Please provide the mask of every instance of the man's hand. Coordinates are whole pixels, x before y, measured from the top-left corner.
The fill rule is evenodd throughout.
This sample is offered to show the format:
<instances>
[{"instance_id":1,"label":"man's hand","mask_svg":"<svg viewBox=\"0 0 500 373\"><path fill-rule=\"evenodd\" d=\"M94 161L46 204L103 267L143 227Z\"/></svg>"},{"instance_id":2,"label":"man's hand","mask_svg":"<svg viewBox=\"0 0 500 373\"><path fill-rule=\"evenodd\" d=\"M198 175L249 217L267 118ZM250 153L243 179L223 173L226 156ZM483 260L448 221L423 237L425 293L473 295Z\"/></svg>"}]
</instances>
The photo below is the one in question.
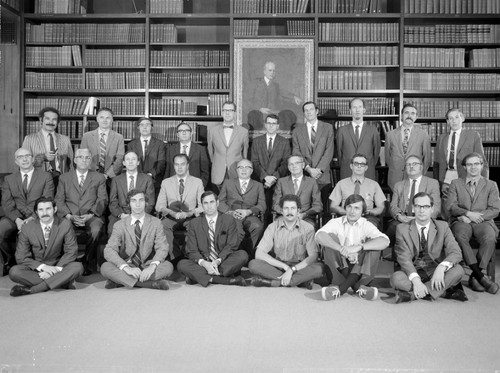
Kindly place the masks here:
<instances>
[{"instance_id":1,"label":"man's hand","mask_svg":"<svg viewBox=\"0 0 500 373\"><path fill-rule=\"evenodd\" d=\"M141 274L141 270L139 269L140 268L127 266L123 268L123 271L129 275L137 279L139 279Z\"/></svg>"},{"instance_id":2,"label":"man's hand","mask_svg":"<svg viewBox=\"0 0 500 373\"><path fill-rule=\"evenodd\" d=\"M310 167L309 166L308 171L311 177L314 177L312 178L317 179L321 177L322 175L322 171L318 168L314 168Z\"/></svg>"},{"instance_id":3,"label":"man's hand","mask_svg":"<svg viewBox=\"0 0 500 373\"><path fill-rule=\"evenodd\" d=\"M248 209L238 209L236 210L235 211L235 218L240 219L238 220L242 220L244 219L248 216L252 215L252 211Z\"/></svg>"},{"instance_id":4,"label":"man's hand","mask_svg":"<svg viewBox=\"0 0 500 373\"><path fill-rule=\"evenodd\" d=\"M50 277L59 272L60 272L60 269L59 268L55 266L51 266L47 265L44 264L41 268L41 272L39 274L40 278L44 279L44 280Z\"/></svg>"},{"instance_id":5,"label":"man's hand","mask_svg":"<svg viewBox=\"0 0 500 373\"><path fill-rule=\"evenodd\" d=\"M83 222L84 226L86 222L92 218L95 215L90 213L88 214L82 215L80 216L81 220Z\"/></svg>"},{"instance_id":6,"label":"man's hand","mask_svg":"<svg viewBox=\"0 0 500 373\"><path fill-rule=\"evenodd\" d=\"M186 219L188 216L186 212L177 212L177 214L176 212L174 216L175 218L176 219L180 220L182 219Z\"/></svg>"},{"instance_id":7,"label":"man's hand","mask_svg":"<svg viewBox=\"0 0 500 373\"><path fill-rule=\"evenodd\" d=\"M427 295L429 294L428 289L422 282L420 278L421 277L416 277L412 280L413 286L413 291L416 298L419 299L423 298Z\"/></svg>"},{"instance_id":8,"label":"man's hand","mask_svg":"<svg viewBox=\"0 0 500 373\"><path fill-rule=\"evenodd\" d=\"M444 289L445 284L444 281L444 275L446 268L444 265L438 265L438 266L435 270L431 279L431 285L434 290L438 290Z\"/></svg>"},{"instance_id":9,"label":"man's hand","mask_svg":"<svg viewBox=\"0 0 500 373\"><path fill-rule=\"evenodd\" d=\"M483 214L476 212L468 211L466 214L467 217L473 222L477 224L478 224L484 221L483 216Z\"/></svg>"},{"instance_id":10,"label":"man's hand","mask_svg":"<svg viewBox=\"0 0 500 373\"><path fill-rule=\"evenodd\" d=\"M205 268L208 274L213 275L220 275L219 271L218 270L218 260L213 261L211 262L204 260L202 260L200 264L201 264L201 266Z\"/></svg>"},{"instance_id":11,"label":"man's hand","mask_svg":"<svg viewBox=\"0 0 500 373\"><path fill-rule=\"evenodd\" d=\"M119 218L122 220L126 219L130 214L122 213Z\"/></svg>"},{"instance_id":12,"label":"man's hand","mask_svg":"<svg viewBox=\"0 0 500 373\"><path fill-rule=\"evenodd\" d=\"M408 223L415 219L415 217L412 217L404 215L399 215L398 220L399 218L399 222L404 223Z\"/></svg>"},{"instance_id":13,"label":"man's hand","mask_svg":"<svg viewBox=\"0 0 500 373\"><path fill-rule=\"evenodd\" d=\"M464 215L465 216L461 216L456 219L464 223L469 224L471 223L471 220L467 217Z\"/></svg>"},{"instance_id":14,"label":"man's hand","mask_svg":"<svg viewBox=\"0 0 500 373\"><path fill-rule=\"evenodd\" d=\"M292 269L290 268L288 268L282 275L278 277L281 281L282 286L289 286L290 284L293 273Z\"/></svg>"},{"instance_id":15,"label":"man's hand","mask_svg":"<svg viewBox=\"0 0 500 373\"><path fill-rule=\"evenodd\" d=\"M45 155L46 160L50 162L54 160L56 157L56 153L54 152L46 152Z\"/></svg>"},{"instance_id":16,"label":"man's hand","mask_svg":"<svg viewBox=\"0 0 500 373\"><path fill-rule=\"evenodd\" d=\"M15 222L18 230L20 231L25 221L24 220L20 218L16 218Z\"/></svg>"},{"instance_id":17,"label":"man's hand","mask_svg":"<svg viewBox=\"0 0 500 373\"><path fill-rule=\"evenodd\" d=\"M264 185L266 188L269 188L276 183L277 179L275 176L269 175L267 176L265 176L264 181L265 182Z\"/></svg>"},{"instance_id":18,"label":"man's hand","mask_svg":"<svg viewBox=\"0 0 500 373\"><path fill-rule=\"evenodd\" d=\"M140 272L139 280L140 282L144 282L150 279L151 275L152 276L156 269L156 265L154 264L152 264L147 267L148 268L143 269L141 273Z\"/></svg>"}]
</instances>

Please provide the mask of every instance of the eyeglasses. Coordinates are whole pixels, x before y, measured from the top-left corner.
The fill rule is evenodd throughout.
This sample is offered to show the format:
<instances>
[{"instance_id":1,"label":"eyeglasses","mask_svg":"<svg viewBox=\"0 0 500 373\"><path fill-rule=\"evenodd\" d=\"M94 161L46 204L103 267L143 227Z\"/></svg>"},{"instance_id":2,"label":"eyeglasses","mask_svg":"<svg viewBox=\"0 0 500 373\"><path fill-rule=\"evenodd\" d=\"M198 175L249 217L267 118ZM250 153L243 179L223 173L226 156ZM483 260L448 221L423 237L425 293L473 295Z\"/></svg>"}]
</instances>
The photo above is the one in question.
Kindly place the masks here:
<instances>
[{"instance_id":1,"label":"eyeglasses","mask_svg":"<svg viewBox=\"0 0 500 373\"><path fill-rule=\"evenodd\" d=\"M236 110L232 109L224 109L221 111L226 112L233 112Z\"/></svg>"},{"instance_id":2,"label":"eyeglasses","mask_svg":"<svg viewBox=\"0 0 500 373\"><path fill-rule=\"evenodd\" d=\"M75 158L79 159L88 160L92 159L92 157L90 156L76 156Z\"/></svg>"},{"instance_id":3,"label":"eyeglasses","mask_svg":"<svg viewBox=\"0 0 500 373\"><path fill-rule=\"evenodd\" d=\"M23 159L31 158L32 156L32 154L26 154L24 155L20 155L16 156L16 159L20 160Z\"/></svg>"},{"instance_id":4,"label":"eyeglasses","mask_svg":"<svg viewBox=\"0 0 500 373\"><path fill-rule=\"evenodd\" d=\"M176 132L179 133L186 133L191 132L191 129L180 129Z\"/></svg>"},{"instance_id":5,"label":"eyeglasses","mask_svg":"<svg viewBox=\"0 0 500 373\"><path fill-rule=\"evenodd\" d=\"M294 163L289 163L289 166L297 166L302 164L305 162L292 162Z\"/></svg>"},{"instance_id":6,"label":"eyeglasses","mask_svg":"<svg viewBox=\"0 0 500 373\"><path fill-rule=\"evenodd\" d=\"M253 169L253 167L251 166L239 166L236 168L241 169L249 170L247 169Z\"/></svg>"},{"instance_id":7,"label":"eyeglasses","mask_svg":"<svg viewBox=\"0 0 500 373\"><path fill-rule=\"evenodd\" d=\"M352 164L356 167L363 167L367 166L367 163L365 163L353 162Z\"/></svg>"},{"instance_id":8,"label":"eyeglasses","mask_svg":"<svg viewBox=\"0 0 500 373\"><path fill-rule=\"evenodd\" d=\"M279 123L272 123L266 122L267 125L270 125L279 126Z\"/></svg>"},{"instance_id":9,"label":"eyeglasses","mask_svg":"<svg viewBox=\"0 0 500 373\"><path fill-rule=\"evenodd\" d=\"M466 166L469 167L478 167L484 163L480 162L476 162L474 163L466 163Z\"/></svg>"},{"instance_id":10,"label":"eyeglasses","mask_svg":"<svg viewBox=\"0 0 500 373\"><path fill-rule=\"evenodd\" d=\"M409 167L415 167L422 164L423 163L416 162L412 162L414 163L406 163L406 166Z\"/></svg>"},{"instance_id":11,"label":"eyeglasses","mask_svg":"<svg viewBox=\"0 0 500 373\"><path fill-rule=\"evenodd\" d=\"M414 209L417 210L415 209L420 209L427 210L431 208L433 206L429 205L414 205Z\"/></svg>"}]
</instances>

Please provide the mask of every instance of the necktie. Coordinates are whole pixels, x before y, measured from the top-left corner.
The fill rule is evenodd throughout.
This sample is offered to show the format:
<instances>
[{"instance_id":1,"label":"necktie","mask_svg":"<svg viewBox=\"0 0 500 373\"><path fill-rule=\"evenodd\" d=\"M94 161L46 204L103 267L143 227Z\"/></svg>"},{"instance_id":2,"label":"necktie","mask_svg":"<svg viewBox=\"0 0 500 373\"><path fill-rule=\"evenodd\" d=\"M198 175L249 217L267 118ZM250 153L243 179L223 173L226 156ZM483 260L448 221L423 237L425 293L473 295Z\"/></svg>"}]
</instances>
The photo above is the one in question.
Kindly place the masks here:
<instances>
[{"instance_id":1,"label":"necktie","mask_svg":"<svg viewBox=\"0 0 500 373\"><path fill-rule=\"evenodd\" d=\"M355 180L355 184L354 193L355 194L359 195L360 193L360 180Z\"/></svg>"},{"instance_id":2,"label":"necktie","mask_svg":"<svg viewBox=\"0 0 500 373\"><path fill-rule=\"evenodd\" d=\"M408 149L409 137L409 129L406 128L407 129L404 129L403 147L403 151L405 155L406 154Z\"/></svg>"},{"instance_id":3,"label":"necktie","mask_svg":"<svg viewBox=\"0 0 500 373\"><path fill-rule=\"evenodd\" d=\"M45 247L47 247L50 236L50 230L51 230L49 226L45 226L44 233Z\"/></svg>"},{"instance_id":4,"label":"necktie","mask_svg":"<svg viewBox=\"0 0 500 373\"><path fill-rule=\"evenodd\" d=\"M81 191L83 188L84 183L85 179L84 180L84 175L80 175L80 178L79 187Z\"/></svg>"},{"instance_id":5,"label":"necktie","mask_svg":"<svg viewBox=\"0 0 500 373\"><path fill-rule=\"evenodd\" d=\"M223 128L226 129L232 129L235 127L232 125L224 125Z\"/></svg>"},{"instance_id":6,"label":"necktie","mask_svg":"<svg viewBox=\"0 0 500 373\"><path fill-rule=\"evenodd\" d=\"M133 189L134 189L134 176L129 176L130 180L128 192L129 191Z\"/></svg>"},{"instance_id":7,"label":"necktie","mask_svg":"<svg viewBox=\"0 0 500 373\"><path fill-rule=\"evenodd\" d=\"M144 161L147 149L148 144L148 140L144 140L144 145L143 158L142 156L143 161Z\"/></svg>"},{"instance_id":8,"label":"necktie","mask_svg":"<svg viewBox=\"0 0 500 373\"><path fill-rule=\"evenodd\" d=\"M184 181L185 180L181 179L179 181L179 194L181 198L181 200L184 192L185 185L184 187Z\"/></svg>"},{"instance_id":9,"label":"necktie","mask_svg":"<svg viewBox=\"0 0 500 373\"><path fill-rule=\"evenodd\" d=\"M55 153L55 145L53 136L50 132L49 137L50 151L51 153ZM51 171L56 171L56 163L55 159L51 161L50 162Z\"/></svg>"},{"instance_id":10,"label":"necktie","mask_svg":"<svg viewBox=\"0 0 500 373\"><path fill-rule=\"evenodd\" d=\"M135 229L134 229L136 240L136 250L134 254L131 259L133 265L138 268L143 269L142 266L142 262L140 256L140 250L141 234L142 232L140 226L140 221L136 219L135 225Z\"/></svg>"},{"instance_id":11,"label":"necktie","mask_svg":"<svg viewBox=\"0 0 500 373\"><path fill-rule=\"evenodd\" d=\"M298 193L299 187L298 180L296 177L293 181L294 185L294 194L297 195Z\"/></svg>"},{"instance_id":12,"label":"necktie","mask_svg":"<svg viewBox=\"0 0 500 373\"><path fill-rule=\"evenodd\" d=\"M416 179L412 181L411 191L410 192L410 196L407 204L406 215L409 216L413 216L412 201L415 194L416 184L417 180Z\"/></svg>"},{"instance_id":13,"label":"necktie","mask_svg":"<svg viewBox=\"0 0 500 373\"><path fill-rule=\"evenodd\" d=\"M183 154L187 154L187 145L183 145L182 148L182 152Z\"/></svg>"},{"instance_id":14,"label":"necktie","mask_svg":"<svg viewBox=\"0 0 500 373\"><path fill-rule=\"evenodd\" d=\"M316 130L314 126L311 126L311 145L314 146L316 138Z\"/></svg>"},{"instance_id":15,"label":"necktie","mask_svg":"<svg viewBox=\"0 0 500 373\"><path fill-rule=\"evenodd\" d=\"M448 163L448 167L450 170L454 170L455 169L454 165L455 161L455 145L456 135L456 131L453 131L453 133L450 148L449 158Z\"/></svg>"},{"instance_id":16,"label":"necktie","mask_svg":"<svg viewBox=\"0 0 500 373\"><path fill-rule=\"evenodd\" d=\"M474 197L475 193L476 186L476 182L474 181L469 181L469 184L472 197Z\"/></svg>"},{"instance_id":17,"label":"necktie","mask_svg":"<svg viewBox=\"0 0 500 373\"><path fill-rule=\"evenodd\" d=\"M426 227L422 227L421 229L420 242L420 256L422 256L427 250L427 243L428 245L427 239L425 235L425 231Z\"/></svg>"},{"instance_id":18,"label":"necktie","mask_svg":"<svg viewBox=\"0 0 500 373\"><path fill-rule=\"evenodd\" d=\"M356 124L355 134L356 140L358 143L360 135L359 128L361 126L357 125Z\"/></svg>"},{"instance_id":19,"label":"necktie","mask_svg":"<svg viewBox=\"0 0 500 373\"><path fill-rule=\"evenodd\" d=\"M210 219L209 224L209 233L210 249L210 253L209 255L211 260L213 261L218 259L218 255L215 249L215 230L214 221Z\"/></svg>"},{"instance_id":20,"label":"necktie","mask_svg":"<svg viewBox=\"0 0 500 373\"><path fill-rule=\"evenodd\" d=\"M27 197L28 191L28 174L24 174L24 177L22 185L23 190L25 197Z\"/></svg>"},{"instance_id":21,"label":"necktie","mask_svg":"<svg viewBox=\"0 0 500 373\"><path fill-rule=\"evenodd\" d=\"M271 156L273 145L272 137L269 138L268 149L268 153L269 157Z\"/></svg>"},{"instance_id":22,"label":"necktie","mask_svg":"<svg viewBox=\"0 0 500 373\"><path fill-rule=\"evenodd\" d=\"M244 181L241 186L241 192L243 195L246 191L248 182L246 181Z\"/></svg>"},{"instance_id":23,"label":"necktie","mask_svg":"<svg viewBox=\"0 0 500 373\"><path fill-rule=\"evenodd\" d=\"M100 142L99 162L99 172L104 173L105 159L106 149L105 132L101 133Z\"/></svg>"}]
</instances>

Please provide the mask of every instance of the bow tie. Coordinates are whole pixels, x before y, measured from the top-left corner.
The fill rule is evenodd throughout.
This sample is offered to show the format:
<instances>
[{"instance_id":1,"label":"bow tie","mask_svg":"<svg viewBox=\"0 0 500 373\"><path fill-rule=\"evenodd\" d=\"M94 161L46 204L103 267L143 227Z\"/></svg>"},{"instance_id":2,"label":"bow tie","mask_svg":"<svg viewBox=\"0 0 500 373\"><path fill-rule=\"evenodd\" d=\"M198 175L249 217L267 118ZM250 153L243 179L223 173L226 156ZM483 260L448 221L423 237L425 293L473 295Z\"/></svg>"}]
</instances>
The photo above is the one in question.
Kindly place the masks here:
<instances>
[{"instance_id":1,"label":"bow tie","mask_svg":"<svg viewBox=\"0 0 500 373\"><path fill-rule=\"evenodd\" d=\"M223 128L226 129L233 129L234 126L232 125L224 125Z\"/></svg>"}]
</instances>

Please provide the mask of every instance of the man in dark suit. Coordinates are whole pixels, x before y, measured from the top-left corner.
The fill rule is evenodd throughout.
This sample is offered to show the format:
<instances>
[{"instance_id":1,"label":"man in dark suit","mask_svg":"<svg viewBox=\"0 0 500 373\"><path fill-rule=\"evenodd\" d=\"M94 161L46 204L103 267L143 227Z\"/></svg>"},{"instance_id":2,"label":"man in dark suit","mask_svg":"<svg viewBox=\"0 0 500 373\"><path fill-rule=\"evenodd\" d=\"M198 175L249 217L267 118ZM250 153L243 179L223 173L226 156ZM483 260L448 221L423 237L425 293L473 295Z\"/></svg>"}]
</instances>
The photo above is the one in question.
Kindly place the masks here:
<instances>
[{"instance_id":1,"label":"man in dark suit","mask_svg":"<svg viewBox=\"0 0 500 373\"><path fill-rule=\"evenodd\" d=\"M159 195L158 194L165 170L166 164L165 145L163 141L154 137L151 135L153 124L152 120L144 116L137 121L137 127L140 133L140 137L132 140L127 144L127 152L133 151L137 155L140 162L137 169L139 173L143 173L149 175L153 180L155 188L155 195ZM153 199L150 199L152 205Z\"/></svg>"},{"instance_id":2,"label":"man in dark suit","mask_svg":"<svg viewBox=\"0 0 500 373\"><path fill-rule=\"evenodd\" d=\"M376 166L379 158L381 143L379 132L375 126L364 123L363 116L365 112L364 101L359 98L354 98L349 102L349 107L352 117L352 124L340 127L337 131L336 136L337 152L340 165L340 180L351 177L351 170L350 166L352 157L356 154L363 154L367 156L368 167L365 174L366 177L376 181Z\"/></svg>"},{"instance_id":3,"label":"man in dark suit","mask_svg":"<svg viewBox=\"0 0 500 373\"><path fill-rule=\"evenodd\" d=\"M150 202L145 208L147 213L151 215L154 205L155 194L153 181L150 176L138 171L139 161L138 156L134 151L130 151L125 154L123 165L125 166L126 172L119 175L112 179L111 184L109 208L110 212L108 227L108 236L111 236L114 224L121 219L125 219L130 213L130 206L127 202L127 195L130 190L137 189L144 192Z\"/></svg>"},{"instance_id":4,"label":"man in dark suit","mask_svg":"<svg viewBox=\"0 0 500 373\"><path fill-rule=\"evenodd\" d=\"M146 208L149 203L148 196L142 191L138 189L132 189L127 194L127 199L131 213L125 218L116 223L111 236L104 250L104 254L106 261L101 268L101 273L107 280L104 288L111 289L121 286L147 288L162 290L169 290L168 280L164 279L173 273L173 267L171 263L165 260L169 250L160 220L146 213Z\"/></svg>"},{"instance_id":5,"label":"man in dark suit","mask_svg":"<svg viewBox=\"0 0 500 373\"><path fill-rule=\"evenodd\" d=\"M75 289L74 280L83 273L82 263L75 262L78 250L75 234L69 221L55 217L57 207L52 197L41 197L36 201L34 208L37 218L32 220L21 228L16 254L17 265L11 268L9 275L11 280L21 284L13 286L10 296L18 296L38 293L57 288Z\"/></svg>"},{"instance_id":6,"label":"man in dark suit","mask_svg":"<svg viewBox=\"0 0 500 373\"><path fill-rule=\"evenodd\" d=\"M179 142L167 145L167 161L164 179L174 176L176 174L174 166L174 157L178 154L187 154L189 158L189 174L202 180L203 186L205 189L209 181L210 169L210 163L208 157L207 149L203 146L192 141L192 129L189 124L182 122L178 124L176 129Z\"/></svg>"},{"instance_id":7,"label":"man in dark suit","mask_svg":"<svg viewBox=\"0 0 500 373\"><path fill-rule=\"evenodd\" d=\"M264 184L265 195L267 208L266 213L266 221L270 221L273 194L276 183L279 178L283 177L288 173L287 164L287 160L291 153L290 144L289 140L284 138L276 133L279 127L278 116L274 114L269 114L266 118L265 123L266 133L265 135L254 138L251 148L251 159L254 169L254 175L256 179Z\"/></svg>"},{"instance_id":8,"label":"man in dark suit","mask_svg":"<svg viewBox=\"0 0 500 373\"><path fill-rule=\"evenodd\" d=\"M434 300L443 295L447 298L466 301L467 298L461 287L460 282L464 272L463 268L458 264L462 259L460 248L446 222L432 219L434 204L431 194L420 192L414 196L412 201L415 214L415 219L408 224L401 224L397 225L395 252L402 270L394 273L391 277L391 286L397 290L396 303L407 302L418 299Z\"/></svg>"},{"instance_id":9,"label":"man in dark suit","mask_svg":"<svg viewBox=\"0 0 500 373\"><path fill-rule=\"evenodd\" d=\"M106 179L111 178L121 173L123 165L122 165L124 153L124 140L122 135L112 130L113 116L111 109L103 107L98 110L96 119L100 127L95 130L84 133L81 143L80 148L88 149L93 156L89 169L93 171L97 171L105 176Z\"/></svg>"},{"instance_id":10,"label":"man in dark suit","mask_svg":"<svg viewBox=\"0 0 500 373\"><path fill-rule=\"evenodd\" d=\"M299 196L301 203L301 212L298 214L299 218L308 222L317 228L316 216L322 212L322 207L321 198L317 182L314 179L303 174L304 164L304 159L300 156L293 155L288 158L288 168L291 175L279 179L276 186L273 198L273 211L279 214L283 214L279 202L284 195L293 194Z\"/></svg>"},{"instance_id":11,"label":"man in dark suit","mask_svg":"<svg viewBox=\"0 0 500 373\"><path fill-rule=\"evenodd\" d=\"M92 155L88 149L81 148L76 151L75 158L76 170L64 174L60 176L59 183L56 195L56 201L58 209L58 215L67 219L72 222L74 230L84 232L87 237L85 251L84 262L84 276L92 273L91 266L95 260L99 266L102 260L102 254L97 252L100 237L103 232L104 220L103 214L108 204L108 196L106 190L106 183L103 175L95 171L90 171L89 168L92 159Z\"/></svg>"},{"instance_id":12,"label":"man in dark suit","mask_svg":"<svg viewBox=\"0 0 500 373\"><path fill-rule=\"evenodd\" d=\"M305 125L297 126L293 132L293 155L299 155L303 157L306 165L304 169L311 177L317 181L321 195L321 199L323 206L323 213L325 221L329 219L329 202L328 197L332 190L331 175L331 162L333 158L334 150L334 138L333 127L328 123L322 122L317 119L319 111L314 102L306 102L303 106L303 110L306 121Z\"/></svg>"},{"instance_id":13,"label":"man in dark suit","mask_svg":"<svg viewBox=\"0 0 500 373\"><path fill-rule=\"evenodd\" d=\"M20 147L15 153L15 163L19 168L19 172L15 172L5 177L2 187L2 205L5 215L0 221L0 257L5 256L5 263L9 267L15 264L14 249L10 247L8 240L12 237L14 233L20 231L22 226L35 218L34 209L34 205L36 200L41 197L54 197L54 186L51 174L39 168L34 168L34 159L32 153L28 150ZM0 268L0 275L3 275L3 264Z\"/></svg>"},{"instance_id":14,"label":"man in dark suit","mask_svg":"<svg viewBox=\"0 0 500 373\"><path fill-rule=\"evenodd\" d=\"M248 160L244 159L238 162L237 167L238 178L234 179L229 179L224 182L219 197L219 211L232 216L236 219L237 226L241 243L239 248L247 251L250 257L254 256L256 246L262 235L264 228L262 221L258 216L266 211L266 204L263 185L250 178L253 171L252 163Z\"/></svg>"},{"instance_id":15,"label":"man in dark suit","mask_svg":"<svg viewBox=\"0 0 500 373\"><path fill-rule=\"evenodd\" d=\"M204 287L211 283L229 285L247 286L245 280L240 276L235 276L248 261L248 255L245 251L237 249L239 244L238 235L235 219L230 215L218 213L219 202L215 193L207 190L201 197L204 215L196 218L192 222L188 231L186 250L188 258L181 260L176 268L187 277L186 283L191 284L198 283Z\"/></svg>"},{"instance_id":16,"label":"man in dark suit","mask_svg":"<svg viewBox=\"0 0 500 373\"><path fill-rule=\"evenodd\" d=\"M498 232L494 219L499 215L500 209L499 189L496 183L481 176L485 158L480 153L470 153L463 158L462 165L466 170L466 176L453 180L448 191L446 206L450 216L450 225L453 233L461 248L465 263L469 266L472 272L468 282L472 290L480 292L486 291L492 294L498 293L499 285L484 275L482 270L486 268L496 248L496 243ZM479 244L479 249L476 256L472 250L470 241L473 236Z\"/></svg>"}]
</instances>

